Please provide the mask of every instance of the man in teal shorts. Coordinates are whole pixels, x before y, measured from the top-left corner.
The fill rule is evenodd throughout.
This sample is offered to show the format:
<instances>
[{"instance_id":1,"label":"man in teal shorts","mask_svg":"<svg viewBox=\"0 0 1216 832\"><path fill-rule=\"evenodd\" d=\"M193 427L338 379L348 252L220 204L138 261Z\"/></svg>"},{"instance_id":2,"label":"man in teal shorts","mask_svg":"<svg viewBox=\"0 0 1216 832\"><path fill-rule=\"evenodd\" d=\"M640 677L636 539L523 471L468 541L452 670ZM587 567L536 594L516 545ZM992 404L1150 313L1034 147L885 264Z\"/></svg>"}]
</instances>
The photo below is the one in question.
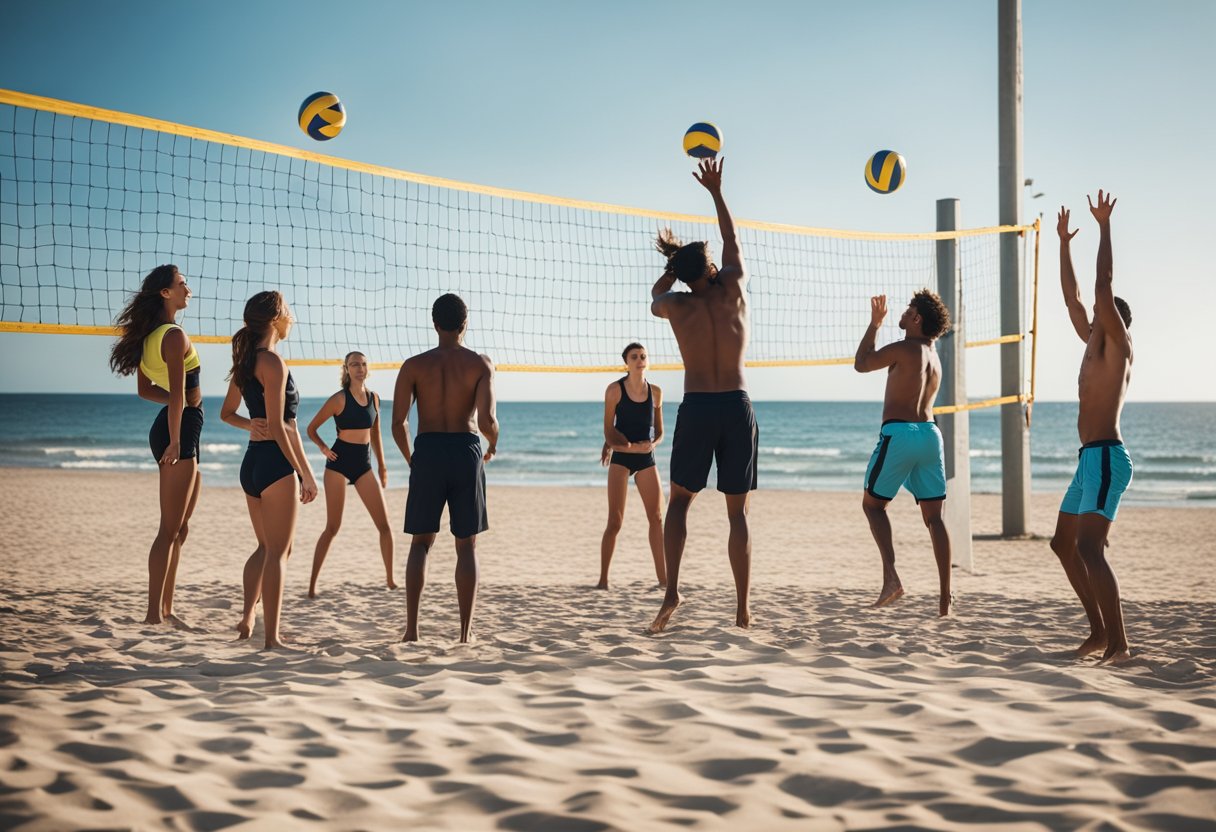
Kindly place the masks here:
<instances>
[{"instance_id":1,"label":"man in teal shorts","mask_svg":"<svg viewBox=\"0 0 1216 832\"><path fill-rule=\"evenodd\" d=\"M1078 428L1081 445L1077 470L1060 506L1056 530L1051 543L1088 616L1091 632L1076 651L1079 657L1102 651L1102 663L1121 664L1132 658L1124 626L1118 581L1105 557L1108 533L1116 516L1121 496L1132 480L1132 463L1121 438L1120 417L1133 363L1132 343L1128 331L1131 321L1130 307L1124 300L1113 295L1113 259L1110 235L1110 216L1116 200L1099 189L1097 206L1090 200L1090 209L1099 226L1100 237L1097 258L1094 315L1092 323L1080 296L1071 260L1070 241L1077 231L1068 232L1069 211L1061 206L1057 229L1060 241L1060 269L1062 289L1072 324L1086 347L1078 382L1079 404Z\"/></svg>"},{"instance_id":2,"label":"man in teal shorts","mask_svg":"<svg viewBox=\"0 0 1216 832\"><path fill-rule=\"evenodd\" d=\"M904 485L917 500L930 535L939 574L939 616L948 616L951 611L951 552L949 536L942 515L946 489L943 440L933 418L933 403L941 383L941 366L934 342L950 328L950 313L937 295L926 289L916 293L900 319L899 326L906 333L903 340L875 349L876 337L887 312L886 295L871 299L871 323L857 350L854 369L864 373L888 367L882 426L864 478L863 508L883 561L883 585L875 607L886 606L905 593L895 568L892 531L886 507Z\"/></svg>"}]
</instances>

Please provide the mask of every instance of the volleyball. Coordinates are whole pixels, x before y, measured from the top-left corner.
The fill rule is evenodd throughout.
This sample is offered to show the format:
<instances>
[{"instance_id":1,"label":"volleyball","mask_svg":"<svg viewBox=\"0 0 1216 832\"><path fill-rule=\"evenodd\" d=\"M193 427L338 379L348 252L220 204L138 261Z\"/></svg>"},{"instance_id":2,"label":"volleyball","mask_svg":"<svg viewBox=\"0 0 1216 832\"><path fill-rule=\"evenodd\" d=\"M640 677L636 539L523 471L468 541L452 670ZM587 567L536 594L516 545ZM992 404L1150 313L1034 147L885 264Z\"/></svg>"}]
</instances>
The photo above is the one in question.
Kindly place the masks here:
<instances>
[{"instance_id":1,"label":"volleyball","mask_svg":"<svg viewBox=\"0 0 1216 832\"><path fill-rule=\"evenodd\" d=\"M329 92L320 91L313 94L306 98L299 109L298 122L301 129L311 138L318 141L326 141L335 137L340 133L346 123L346 116L344 108L337 96Z\"/></svg>"},{"instance_id":2,"label":"volleyball","mask_svg":"<svg viewBox=\"0 0 1216 832\"><path fill-rule=\"evenodd\" d=\"M868 187L876 193L885 194L893 193L902 185L906 177L906 164L904 158L899 154L890 150L880 150L871 157L866 164L865 171L865 180Z\"/></svg>"},{"instance_id":3,"label":"volleyball","mask_svg":"<svg viewBox=\"0 0 1216 832\"><path fill-rule=\"evenodd\" d=\"M720 152L722 144L721 132L714 124L706 122L700 122L692 125L685 133L683 141L683 149L688 156L699 158L714 158Z\"/></svg>"}]
</instances>

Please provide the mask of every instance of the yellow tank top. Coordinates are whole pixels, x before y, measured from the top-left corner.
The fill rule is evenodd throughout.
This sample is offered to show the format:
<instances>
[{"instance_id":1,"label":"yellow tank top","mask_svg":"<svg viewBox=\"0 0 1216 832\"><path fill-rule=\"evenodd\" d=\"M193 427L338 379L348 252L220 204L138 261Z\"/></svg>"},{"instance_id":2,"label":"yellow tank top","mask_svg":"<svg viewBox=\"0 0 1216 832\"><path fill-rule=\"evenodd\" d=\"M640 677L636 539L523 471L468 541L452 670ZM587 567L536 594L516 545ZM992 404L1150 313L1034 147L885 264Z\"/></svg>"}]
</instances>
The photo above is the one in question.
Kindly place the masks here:
<instances>
[{"instance_id":1,"label":"yellow tank top","mask_svg":"<svg viewBox=\"0 0 1216 832\"><path fill-rule=\"evenodd\" d=\"M158 327L144 339L140 366L140 370L156 385L165 390L170 389L167 365L162 356L162 343L165 335L172 329L181 329L177 324L169 323ZM197 352L192 343L184 359L184 369L186 374L199 370L201 365ZM191 385L187 379L187 389L198 384Z\"/></svg>"}]
</instances>

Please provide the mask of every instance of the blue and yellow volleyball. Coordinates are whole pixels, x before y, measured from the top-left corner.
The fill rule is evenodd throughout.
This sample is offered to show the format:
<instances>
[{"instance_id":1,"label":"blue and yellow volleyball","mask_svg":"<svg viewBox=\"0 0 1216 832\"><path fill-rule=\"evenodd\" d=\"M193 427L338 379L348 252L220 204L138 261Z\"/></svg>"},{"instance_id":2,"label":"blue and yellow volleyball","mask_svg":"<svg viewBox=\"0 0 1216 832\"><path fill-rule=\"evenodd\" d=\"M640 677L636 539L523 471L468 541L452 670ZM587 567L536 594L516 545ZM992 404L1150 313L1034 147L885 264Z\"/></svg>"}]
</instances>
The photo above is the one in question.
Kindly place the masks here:
<instances>
[{"instance_id":1,"label":"blue and yellow volleyball","mask_svg":"<svg viewBox=\"0 0 1216 832\"><path fill-rule=\"evenodd\" d=\"M306 98L299 109L298 122L301 129L311 138L318 141L327 141L337 136L346 124L346 116L344 108L337 96L332 93L321 91L313 94Z\"/></svg>"},{"instance_id":2,"label":"blue and yellow volleyball","mask_svg":"<svg viewBox=\"0 0 1216 832\"><path fill-rule=\"evenodd\" d=\"M897 190L903 183L906 177L906 164L904 158L899 154L890 150L881 150L874 154L868 161L865 168L865 180L868 187L876 193L889 194Z\"/></svg>"},{"instance_id":3,"label":"blue and yellow volleyball","mask_svg":"<svg viewBox=\"0 0 1216 832\"><path fill-rule=\"evenodd\" d=\"M714 124L706 122L699 122L694 124L686 131L683 141L683 149L688 156L702 159L707 158L714 158L720 152L722 145L722 137L721 132Z\"/></svg>"}]
</instances>

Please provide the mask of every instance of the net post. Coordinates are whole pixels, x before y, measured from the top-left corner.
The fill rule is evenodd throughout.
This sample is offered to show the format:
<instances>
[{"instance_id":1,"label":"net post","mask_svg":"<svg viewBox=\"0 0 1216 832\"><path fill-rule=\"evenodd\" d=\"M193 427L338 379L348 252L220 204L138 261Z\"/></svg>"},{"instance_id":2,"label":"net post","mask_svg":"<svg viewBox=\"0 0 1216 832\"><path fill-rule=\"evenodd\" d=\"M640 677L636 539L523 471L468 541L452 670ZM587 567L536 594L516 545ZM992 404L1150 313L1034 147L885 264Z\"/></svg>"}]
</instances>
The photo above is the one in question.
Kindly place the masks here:
<instances>
[{"instance_id":1,"label":"net post","mask_svg":"<svg viewBox=\"0 0 1216 832\"><path fill-rule=\"evenodd\" d=\"M1022 149L1022 59L1021 0L998 0L998 53L999 221L1012 226L1021 222L1023 182ZM1020 401L1001 407L1002 489L1002 534L1007 537L1021 536L1027 533L1027 514L1030 497L1030 460L1029 433ZM1001 335L1022 333L1022 291L1021 247L1017 235L1007 233L1000 236L1000 308ZM1001 396L1021 394L1024 380L1024 341L1001 344Z\"/></svg>"},{"instance_id":2,"label":"net post","mask_svg":"<svg viewBox=\"0 0 1216 832\"><path fill-rule=\"evenodd\" d=\"M971 527L971 480L969 434L969 412L965 409L937 416L936 420L943 436L946 474L946 498L943 510L943 517L949 534L954 564L968 571L974 570ZM941 384L936 402L943 406L962 405L967 403L965 361L965 310L960 268L959 243L956 238L936 241L937 292L949 310L953 328L938 341L942 372ZM961 228L959 199L938 199L936 205L936 231L949 231Z\"/></svg>"}]
</instances>

